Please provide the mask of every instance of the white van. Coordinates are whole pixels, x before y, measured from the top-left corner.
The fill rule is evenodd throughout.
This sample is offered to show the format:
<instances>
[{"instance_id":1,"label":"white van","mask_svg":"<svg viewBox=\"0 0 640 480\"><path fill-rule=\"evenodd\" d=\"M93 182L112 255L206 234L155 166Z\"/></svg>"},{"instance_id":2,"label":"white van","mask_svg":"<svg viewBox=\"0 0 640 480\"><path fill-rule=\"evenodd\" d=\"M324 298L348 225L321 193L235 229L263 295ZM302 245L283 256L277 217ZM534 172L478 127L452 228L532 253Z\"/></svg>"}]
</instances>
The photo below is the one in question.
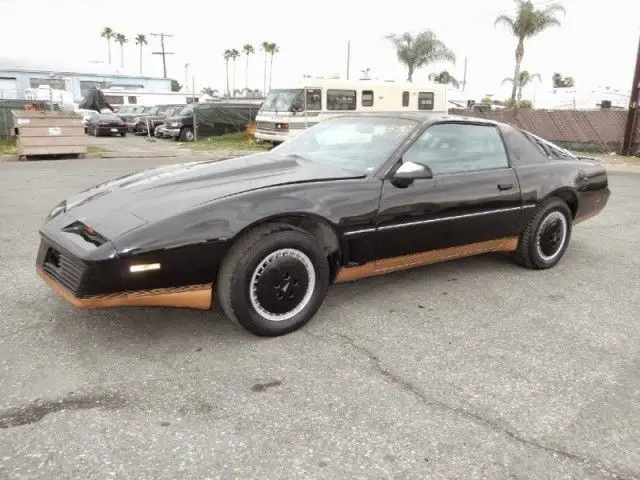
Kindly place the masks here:
<instances>
[{"instance_id":1,"label":"white van","mask_svg":"<svg viewBox=\"0 0 640 480\"><path fill-rule=\"evenodd\" d=\"M352 114L356 112L392 112L429 111L443 113L448 113L447 86L433 83L421 84L390 82L366 80L306 80L304 84L291 88L274 89L269 92L257 114L255 138L260 140L278 144L327 118L343 114Z\"/></svg>"}]
</instances>

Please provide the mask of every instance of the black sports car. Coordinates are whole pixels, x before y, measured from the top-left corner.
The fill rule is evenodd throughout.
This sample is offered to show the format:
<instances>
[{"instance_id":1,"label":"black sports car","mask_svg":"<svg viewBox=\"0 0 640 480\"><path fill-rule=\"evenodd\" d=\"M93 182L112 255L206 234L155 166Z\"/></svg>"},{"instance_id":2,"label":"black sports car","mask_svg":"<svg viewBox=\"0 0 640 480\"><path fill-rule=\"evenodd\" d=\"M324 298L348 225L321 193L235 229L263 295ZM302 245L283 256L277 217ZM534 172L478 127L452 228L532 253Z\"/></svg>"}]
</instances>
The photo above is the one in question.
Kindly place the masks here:
<instances>
[{"instance_id":1,"label":"black sports car","mask_svg":"<svg viewBox=\"0 0 640 480\"><path fill-rule=\"evenodd\" d=\"M308 322L321 306L329 285L455 258L493 252L510 252L519 265L540 270L555 266L566 251L574 224L603 211L610 194L606 170L598 162L576 157L560 147L511 126L481 119L423 113L346 115L325 120L270 151L221 161L203 161L165 166L122 177L77 194L55 206L40 229L41 243L37 258L37 272L60 295L78 307L165 306L208 309L218 301L227 316L255 334L272 336L291 332Z\"/></svg>"}]
</instances>

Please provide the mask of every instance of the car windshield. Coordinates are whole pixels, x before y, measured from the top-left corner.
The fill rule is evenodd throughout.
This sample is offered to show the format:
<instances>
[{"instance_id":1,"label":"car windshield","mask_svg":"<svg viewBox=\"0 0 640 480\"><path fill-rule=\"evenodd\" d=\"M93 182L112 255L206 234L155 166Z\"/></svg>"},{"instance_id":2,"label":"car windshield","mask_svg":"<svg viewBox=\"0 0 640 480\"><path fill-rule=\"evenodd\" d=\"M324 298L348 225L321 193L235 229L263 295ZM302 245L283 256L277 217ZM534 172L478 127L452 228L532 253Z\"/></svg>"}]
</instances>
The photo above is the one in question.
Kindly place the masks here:
<instances>
[{"instance_id":1,"label":"car windshield","mask_svg":"<svg viewBox=\"0 0 640 480\"><path fill-rule=\"evenodd\" d=\"M380 117L335 117L310 128L273 149L272 152L283 156L294 155L303 160L314 162L334 165L364 173L371 173L379 168L417 126L418 122L404 118Z\"/></svg>"},{"instance_id":2,"label":"car windshield","mask_svg":"<svg viewBox=\"0 0 640 480\"><path fill-rule=\"evenodd\" d=\"M190 105L185 106L178 114L178 115L183 116L188 116L193 114L193 105L190 104Z\"/></svg>"},{"instance_id":3,"label":"car windshield","mask_svg":"<svg viewBox=\"0 0 640 480\"><path fill-rule=\"evenodd\" d=\"M151 107L147 107L143 109L142 113L149 114L153 114L157 111L158 107L152 106Z\"/></svg>"},{"instance_id":4,"label":"car windshield","mask_svg":"<svg viewBox=\"0 0 640 480\"><path fill-rule=\"evenodd\" d=\"M302 93L302 89L274 89L269 92L261 107L261 111L290 111L297 97Z\"/></svg>"}]
</instances>

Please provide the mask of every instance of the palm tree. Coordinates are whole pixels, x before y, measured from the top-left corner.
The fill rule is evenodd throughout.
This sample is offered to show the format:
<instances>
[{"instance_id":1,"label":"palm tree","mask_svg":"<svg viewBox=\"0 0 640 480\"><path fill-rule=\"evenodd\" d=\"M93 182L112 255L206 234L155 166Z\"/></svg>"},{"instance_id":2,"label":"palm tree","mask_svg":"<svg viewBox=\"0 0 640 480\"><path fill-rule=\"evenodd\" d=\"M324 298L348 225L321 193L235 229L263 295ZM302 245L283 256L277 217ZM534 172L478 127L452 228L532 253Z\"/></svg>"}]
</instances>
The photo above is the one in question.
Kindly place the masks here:
<instances>
[{"instance_id":1,"label":"palm tree","mask_svg":"<svg viewBox=\"0 0 640 480\"><path fill-rule=\"evenodd\" d=\"M264 52L264 72L263 87L263 91L266 92L267 84L267 56L269 48L271 44L271 43L267 41L263 41L265 42L262 42L261 46Z\"/></svg>"},{"instance_id":2,"label":"palm tree","mask_svg":"<svg viewBox=\"0 0 640 480\"><path fill-rule=\"evenodd\" d=\"M459 89L460 84L458 80L447 71L445 70L438 73L433 73L429 74L428 78L432 81L439 84L450 85L457 89Z\"/></svg>"},{"instance_id":3,"label":"palm tree","mask_svg":"<svg viewBox=\"0 0 640 480\"><path fill-rule=\"evenodd\" d=\"M124 57L123 56L124 49L123 48L124 44L128 41L125 35L121 33L116 33L115 36L115 41L120 44L121 52L121 68L123 68Z\"/></svg>"},{"instance_id":4,"label":"palm tree","mask_svg":"<svg viewBox=\"0 0 640 480\"><path fill-rule=\"evenodd\" d=\"M228 49L224 51L224 57L226 65L226 97L230 96L229 77L229 61L231 57L232 51Z\"/></svg>"},{"instance_id":5,"label":"palm tree","mask_svg":"<svg viewBox=\"0 0 640 480\"><path fill-rule=\"evenodd\" d=\"M522 61L524 54L524 41L537 35L550 27L562 25L556 17L557 13L565 13L564 7L556 3L551 4L541 9L536 9L530 0L515 0L517 4L516 13L513 17L504 14L499 16L495 19L494 26L501 25L506 26L517 39L517 45L515 53L515 68L513 78L514 79L511 97L511 101L515 102L518 89L518 81L520 77L520 70Z\"/></svg>"},{"instance_id":6,"label":"palm tree","mask_svg":"<svg viewBox=\"0 0 640 480\"><path fill-rule=\"evenodd\" d=\"M517 97L518 105L521 101L522 97L522 92L524 88L535 80L541 81L542 79L541 75L537 73L532 74L525 70L524 70L519 73L518 84ZM505 78L502 82L502 84L509 83L513 84L514 80L511 78Z\"/></svg>"},{"instance_id":7,"label":"palm tree","mask_svg":"<svg viewBox=\"0 0 640 480\"><path fill-rule=\"evenodd\" d=\"M455 54L441 41L437 37L431 30L426 30L421 32L415 37L411 34L407 32L400 35L391 34L384 37L392 42L395 48L398 59L402 63L407 67L408 73L407 81L411 82L415 70L426 65L442 61L447 61L455 63L456 59Z\"/></svg>"},{"instance_id":8,"label":"palm tree","mask_svg":"<svg viewBox=\"0 0 640 480\"><path fill-rule=\"evenodd\" d=\"M142 75L143 70L142 66L143 46L148 44L148 42L145 35L143 34L138 34L135 39L136 46L137 45L139 45L140 49L140 74Z\"/></svg>"},{"instance_id":9,"label":"palm tree","mask_svg":"<svg viewBox=\"0 0 640 480\"><path fill-rule=\"evenodd\" d=\"M245 44L243 47L243 52L246 56L246 62L245 83L245 89L248 89L249 67L249 56L254 53L255 53L255 50L253 46L249 44Z\"/></svg>"},{"instance_id":10,"label":"palm tree","mask_svg":"<svg viewBox=\"0 0 640 480\"><path fill-rule=\"evenodd\" d=\"M367 80L369 80L370 76L370 68L368 67L366 68L361 70L362 78L362 79Z\"/></svg>"},{"instance_id":11,"label":"palm tree","mask_svg":"<svg viewBox=\"0 0 640 480\"><path fill-rule=\"evenodd\" d=\"M279 52L279 48L276 43L269 43L268 46L267 51L270 55L269 79L269 91L271 90L272 76L272 70L274 54Z\"/></svg>"},{"instance_id":12,"label":"palm tree","mask_svg":"<svg viewBox=\"0 0 640 480\"><path fill-rule=\"evenodd\" d=\"M111 40L114 36L115 34L112 28L108 27L106 27L102 30L101 35L101 37L106 39L108 43L108 61L110 65L111 63Z\"/></svg>"},{"instance_id":13,"label":"palm tree","mask_svg":"<svg viewBox=\"0 0 640 480\"><path fill-rule=\"evenodd\" d=\"M233 63L233 84L232 82L234 92L233 96L236 96L236 60L240 55L239 51L236 49L232 49L230 52L230 58L232 59Z\"/></svg>"}]
</instances>

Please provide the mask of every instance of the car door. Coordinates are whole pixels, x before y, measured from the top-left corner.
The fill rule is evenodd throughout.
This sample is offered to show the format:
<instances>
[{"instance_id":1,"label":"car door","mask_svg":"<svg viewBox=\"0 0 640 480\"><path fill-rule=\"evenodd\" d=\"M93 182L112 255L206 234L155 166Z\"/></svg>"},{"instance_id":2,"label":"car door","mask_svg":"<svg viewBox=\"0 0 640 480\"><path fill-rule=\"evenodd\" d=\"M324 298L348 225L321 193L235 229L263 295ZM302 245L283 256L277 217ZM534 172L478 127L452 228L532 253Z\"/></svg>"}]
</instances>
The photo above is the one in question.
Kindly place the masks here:
<instances>
[{"instance_id":1,"label":"car door","mask_svg":"<svg viewBox=\"0 0 640 480\"><path fill-rule=\"evenodd\" d=\"M517 224L521 211L521 197L517 177L509 162L504 143L497 127L489 123L452 121L431 124L403 154L402 161L426 165L432 171L432 178L399 181L392 178L385 179L382 188L376 242L376 258L388 260L376 268L383 268L392 259L407 263L412 262L411 255L438 252L430 256L439 259L501 249L502 244L517 235Z\"/></svg>"}]
</instances>

